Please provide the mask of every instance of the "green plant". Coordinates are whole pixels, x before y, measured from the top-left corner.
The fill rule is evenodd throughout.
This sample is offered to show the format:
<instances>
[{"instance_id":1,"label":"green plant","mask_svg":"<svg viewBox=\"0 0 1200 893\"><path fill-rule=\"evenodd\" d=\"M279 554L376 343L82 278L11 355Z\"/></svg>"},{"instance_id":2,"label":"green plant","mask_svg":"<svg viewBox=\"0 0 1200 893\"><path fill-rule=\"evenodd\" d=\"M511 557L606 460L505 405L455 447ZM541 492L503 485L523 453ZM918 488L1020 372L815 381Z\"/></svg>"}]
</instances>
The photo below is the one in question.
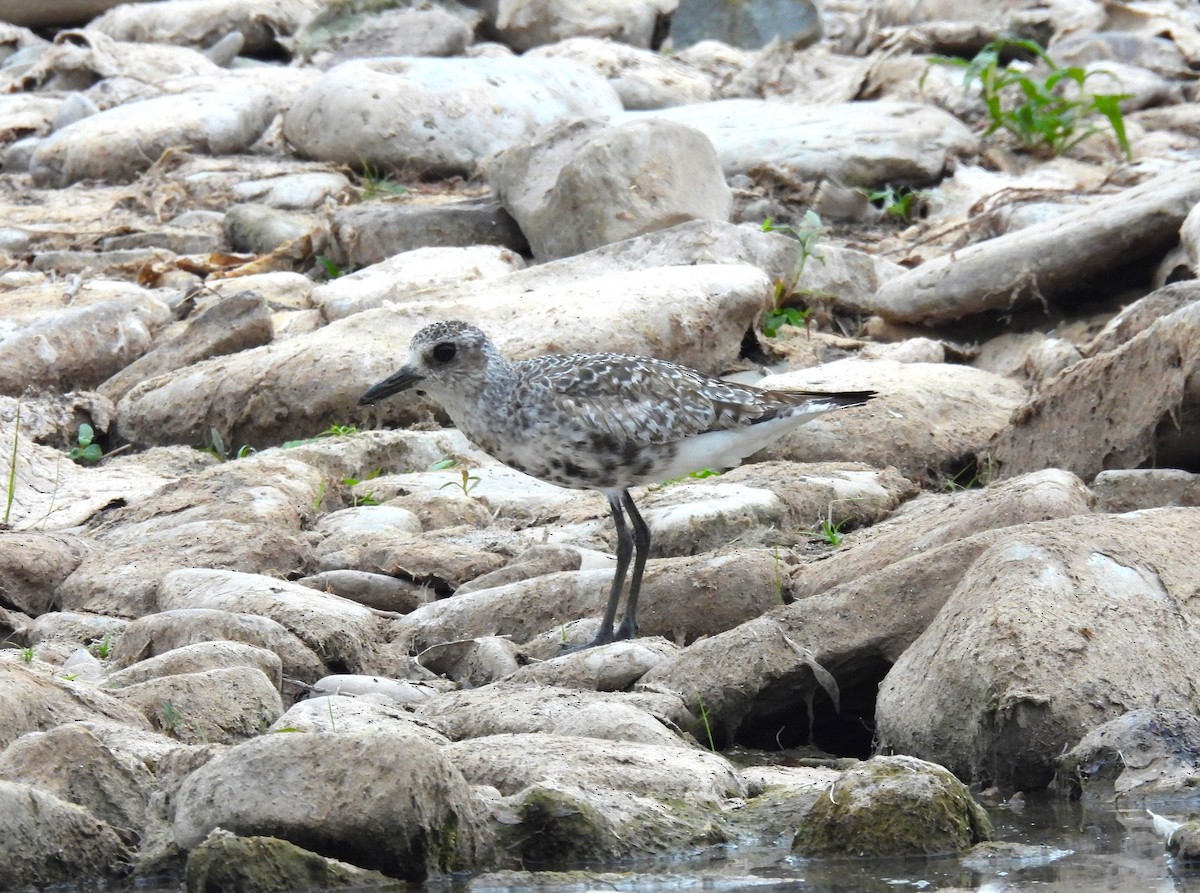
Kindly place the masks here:
<instances>
[{"instance_id":1,"label":"green plant","mask_svg":"<svg viewBox=\"0 0 1200 893\"><path fill-rule=\"evenodd\" d=\"M20 653L20 659L27 664L32 663L34 656L34 649L30 646L21 648Z\"/></svg>"},{"instance_id":2,"label":"green plant","mask_svg":"<svg viewBox=\"0 0 1200 893\"><path fill-rule=\"evenodd\" d=\"M926 190L915 190L906 186L894 187L890 185L881 190L866 191L869 200L883 209L887 215L906 223L911 222L919 204L919 200L928 194Z\"/></svg>"},{"instance_id":3,"label":"green plant","mask_svg":"<svg viewBox=\"0 0 1200 893\"><path fill-rule=\"evenodd\" d=\"M785 604L784 593L784 578L782 561L780 557L778 544L773 546L774 570L774 588L777 604Z\"/></svg>"},{"instance_id":4,"label":"green plant","mask_svg":"<svg viewBox=\"0 0 1200 893\"><path fill-rule=\"evenodd\" d=\"M684 476L665 480L658 483L649 485L648 489L653 492L656 492L689 479L700 480L715 476L720 476L724 472L711 468L704 468L689 472Z\"/></svg>"},{"instance_id":5,"label":"green plant","mask_svg":"<svg viewBox=\"0 0 1200 893\"><path fill-rule=\"evenodd\" d=\"M93 641L88 647L89 652L94 656L101 660L106 660L110 657L112 649L112 644L115 631L111 629L105 632L102 638Z\"/></svg>"},{"instance_id":6,"label":"green plant","mask_svg":"<svg viewBox=\"0 0 1200 893\"><path fill-rule=\"evenodd\" d=\"M10 460L10 466L7 483L6 502L3 523L7 527L11 514L11 510L15 495L15 474L18 451L18 443L20 428L21 402L17 401L13 431L13 442Z\"/></svg>"},{"instance_id":7,"label":"green plant","mask_svg":"<svg viewBox=\"0 0 1200 893\"><path fill-rule=\"evenodd\" d=\"M327 484L325 480L322 480L319 485L317 492L312 502L312 506L314 514L318 514L320 512L321 508L327 488Z\"/></svg>"},{"instance_id":8,"label":"green plant","mask_svg":"<svg viewBox=\"0 0 1200 893\"><path fill-rule=\"evenodd\" d=\"M100 445L94 442L95 434L93 427L86 423L81 423L77 432L77 445L70 450L69 457L78 464L89 463L97 463L102 457L103 453Z\"/></svg>"},{"instance_id":9,"label":"green plant","mask_svg":"<svg viewBox=\"0 0 1200 893\"><path fill-rule=\"evenodd\" d=\"M708 712L698 692L696 692L696 699L698 704L700 721L706 734L709 750L715 753L717 750L712 732L712 729Z\"/></svg>"},{"instance_id":10,"label":"green plant","mask_svg":"<svg viewBox=\"0 0 1200 893\"><path fill-rule=\"evenodd\" d=\"M281 448L288 449L317 442L323 438L339 436L348 436L360 433L355 425L344 424L331 424L328 428L314 436L293 440L286 441L281 444Z\"/></svg>"},{"instance_id":11,"label":"green plant","mask_svg":"<svg viewBox=\"0 0 1200 893\"><path fill-rule=\"evenodd\" d=\"M772 305L764 316L762 328L766 337L775 337L783 325L803 326L807 330L811 320L812 309L789 306L787 302L797 294L797 287L809 259L824 260L816 251L816 246L823 232L823 222L815 212L809 210L803 215L802 223L798 226L775 224L769 217L762 223L762 231L779 233L791 236L799 243L799 252L796 264L787 280L776 280L773 290Z\"/></svg>"},{"instance_id":12,"label":"green plant","mask_svg":"<svg viewBox=\"0 0 1200 893\"><path fill-rule=\"evenodd\" d=\"M989 454L973 457L961 468L952 474L942 475L938 479L943 489L952 492L977 488L985 486L995 479L998 472L998 465L995 459Z\"/></svg>"},{"instance_id":13,"label":"green plant","mask_svg":"<svg viewBox=\"0 0 1200 893\"><path fill-rule=\"evenodd\" d=\"M326 256L318 254L314 258L323 270L327 279L332 280L341 277L344 273L340 266Z\"/></svg>"},{"instance_id":14,"label":"green plant","mask_svg":"<svg viewBox=\"0 0 1200 893\"><path fill-rule=\"evenodd\" d=\"M368 474L365 478L359 478L349 477L342 479L342 483L346 486L351 489L364 480L371 480L379 477L382 473L382 469L376 469ZM379 504L378 500L372 493L368 493L361 496L354 496L354 506L365 505L370 506Z\"/></svg>"},{"instance_id":15,"label":"green plant","mask_svg":"<svg viewBox=\"0 0 1200 893\"><path fill-rule=\"evenodd\" d=\"M457 464L457 460L451 457L445 457L429 466L429 471L438 471L447 469L453 467Z\"/></svg>"},{"instance_id":16,"label":"green plant","mask_svg":"<svg viewBox=\"0 0 1200 893\"><path fill-rule=\"evenodd\" d=\"M212 427L210 431L210 445L201 448L202 452L207 452L222 462L230 460L229 449L224 439L216 428ZM239 460L257 451L249 445L243 444L232 457Z\"/></svg>"},{"instance_id":17,"label":"green plant","mask_svg":"<svg viewBox=\"0 0 1200 893\"><path fill-rule=\"evenodd\" d=\"M360 159L360 200L369 201L384 197L389 197L403 195L409 191L407 187L397 181L390 175L382 172L368 162Z\"/></svg>"},{"instance_id":18,"label":"green plant","mask_svg":"<svg viewBox=\"0 0 1200 893\"><path fill-rule=\"evenodd\" d=\"M478 476L470 475L467 469L463 468L461 471L461 481L452 481L442 485L439 489L443 489L451 486L460 488L465 496L469 496L472 489L473 489L482 481Z\"/></svg>"},{"instance_id":19,"label":"green plant","mask_svg":"<svg viewBox=\"0 0 1200 893\"><path fill-rule=\"evenodd\" d=\"M820 527L822 536L831 545L836 547L840 544L843 538L841 527L845 524L847 519L844 519L836 524L832 523L831 519L826 519L821 522Z\"/></svg>"},{"instance_id":20,"label":"green plant","mask_svg":"<svg viewBox=\"0 0 1200 893\"><path fill-rule=\"evenodd\" d=\"M1000 38L986 45L970 60L957 57L933 56L929 63L958 67L964 69L964 84L968 89L977 82L990 122L984 136L1006 129L1029 151L1060 155L1101 129L1088 120L1098 116L1106 120L1124 156L1130 158L1131 152L1119 103L1131 94L1086 93L1085 86L1088 79L1100 75L1116 78L1112 73L1103 71L1088 72L1077 66L1060 67L1039 44L1028 39ZM1030 54L1050 71L1041 79L1024 63L1001 63L1001 57L1014 51ZM1071 85L1075 86L1073 91L1064 90Z\"/></svg>"},{"instance_id":21,"label":"green plant","mask_svg":"<svg viewBox=\"0 0 1200 893\"><path fill-rule=\"evenodd\" d=\"M170 733L174 733L177 729L182 717L170 700L164 700L160 705L160 713L162 721L162 726L164 730Z\"/></svg>"}]
</instances>

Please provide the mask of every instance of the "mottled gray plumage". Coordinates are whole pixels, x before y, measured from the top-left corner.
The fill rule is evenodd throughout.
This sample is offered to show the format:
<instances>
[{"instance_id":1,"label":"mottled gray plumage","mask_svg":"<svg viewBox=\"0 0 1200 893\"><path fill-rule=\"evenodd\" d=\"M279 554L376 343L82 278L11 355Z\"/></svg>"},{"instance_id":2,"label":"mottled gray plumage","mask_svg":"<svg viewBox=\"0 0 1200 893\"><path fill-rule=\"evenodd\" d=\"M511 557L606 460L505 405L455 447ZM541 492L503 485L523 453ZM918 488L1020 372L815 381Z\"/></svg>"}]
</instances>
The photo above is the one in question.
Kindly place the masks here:
<instances>
[{"instance_id":1,"label":"mottled gray plumage","mask_svg":"<svg viewBox=\"0 0 1200 893\"><path fill-rule=\"evenodd\" d=\"M660 482L703 468L727 469L810 418L846 406L860 405L875 395L869 391L822 393L763 389L730 383L664 360L611 353L545 356L509 362L481 330L464 322L446 321L424 327L411 340L407 363L395 374L366 391L359 403L370 403L415 385L439 403L466 437L503 463L528 474L566 487L602 490L608 497L618 532L618 566L605 622L595 644L613 640L612 625L632 544L622 516L622 506L631 520L638 547L627 610L619 636L636 636L636 599L650 534L627 493L629 487Z\"/></svg>"}]
</instances>

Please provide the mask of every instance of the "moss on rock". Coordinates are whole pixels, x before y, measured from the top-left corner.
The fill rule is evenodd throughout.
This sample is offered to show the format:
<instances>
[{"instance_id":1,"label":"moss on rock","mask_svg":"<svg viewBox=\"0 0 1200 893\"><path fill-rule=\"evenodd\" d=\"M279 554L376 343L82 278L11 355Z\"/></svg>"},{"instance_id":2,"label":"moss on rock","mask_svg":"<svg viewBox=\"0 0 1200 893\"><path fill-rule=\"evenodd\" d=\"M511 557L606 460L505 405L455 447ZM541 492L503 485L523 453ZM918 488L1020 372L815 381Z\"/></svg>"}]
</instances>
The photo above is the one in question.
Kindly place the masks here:
<instances>
[{"instance_id":1,"label":"moss on rock","mask_svg":"<svg viewBox=\"0 0 1200 893\"><path fill-rule=\"evenodd\" d=\"M943 767L910 757L877 757L845 772L813 806L795 834L792 851L807 856L853 855L868 856L937 855L960 852L991 835L991 825L985 811L975 802L965 786Z\"/></svg>"},{"instance_id":2,"label":"moss on rock","mask_svg":"<svg viewBox=\"0 0 1200 893\"><path fill-rule=\"evenodd\" d=\"M187 893L302 893L340 889L405 890L405 884L375 871L365 869L319 855L281 839L261 836L241 837L217 828L189 854L185 871Z\"/></svg>"},{"instance_id":3,"label":"moss on rock","mask_svg":"<svg viewBox=\"0 0 1200 893\"><path fill-rule=\"evenodd\" d=\"M518 849L522 863L532 868L565 868L608 856L611 849L612 830L599 812L584 800L553 788L534 787L527 790L518 811L521 821L521 838Z\"/></svg>"}]
</instances>

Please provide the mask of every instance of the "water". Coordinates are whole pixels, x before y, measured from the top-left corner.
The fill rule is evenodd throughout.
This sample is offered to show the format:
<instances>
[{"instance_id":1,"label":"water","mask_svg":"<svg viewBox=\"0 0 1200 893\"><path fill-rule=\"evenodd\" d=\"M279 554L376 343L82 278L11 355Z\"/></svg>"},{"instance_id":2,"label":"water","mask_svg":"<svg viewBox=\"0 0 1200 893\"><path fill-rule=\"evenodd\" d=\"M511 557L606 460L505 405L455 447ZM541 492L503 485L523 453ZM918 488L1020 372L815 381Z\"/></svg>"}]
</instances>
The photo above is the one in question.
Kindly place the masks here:
<instances>
[{"instance_id":1,"label":"water","mask_svg":"<svg viewBox=\"0 0 1200 893\"><path fill-rule=\"evenodd\" d=\"M1154 831L1145 810L1071 803L1047 796L1030 799L1023 810L990 809L995 841L1021 845L1019 854L928 859L797 859L783 847L729 848L647 871L645 866L611 866L631 874L597 874L592 883L532 884L513 877L475 880L471 893L499 893L603 891L607 893L654 893L678 890L698 890L734 893L905 893L909 891L972 890L1000 893L1200 893L1200 869L1176 865L1166 857L1163 837ZM1181 822L1189 817L1189 803L1157 806L1155 811Z\"/></svg>"},{"instance_id":2,"label":"water","mask_svg":"<svg viewBox=\"0 0 1200 893\"><path fill-rule=\"evenodd\" d=\"M424 893L664 893L678 891L714 893L920 893L924 891L985 891L989 893L1200 893L1200 868L1176 864L1166 856L1164 839L1154 829L1145 810L1073 803L1047 795L1031 796L1023 810L991 809L995 841L1019 845L1021 854L920 859L800 859L792 856L786 846L728 847L671 859L593 867L589 871L550 875L503 873L430 885ZM1154 804L1155 811L1177 821L1188 820L1193 809L1200 811L1200 800ZM178 893L178 880L136 885L138 893ZM422 893L414 884L408 890Z\"/></svg>"}]
</instances>

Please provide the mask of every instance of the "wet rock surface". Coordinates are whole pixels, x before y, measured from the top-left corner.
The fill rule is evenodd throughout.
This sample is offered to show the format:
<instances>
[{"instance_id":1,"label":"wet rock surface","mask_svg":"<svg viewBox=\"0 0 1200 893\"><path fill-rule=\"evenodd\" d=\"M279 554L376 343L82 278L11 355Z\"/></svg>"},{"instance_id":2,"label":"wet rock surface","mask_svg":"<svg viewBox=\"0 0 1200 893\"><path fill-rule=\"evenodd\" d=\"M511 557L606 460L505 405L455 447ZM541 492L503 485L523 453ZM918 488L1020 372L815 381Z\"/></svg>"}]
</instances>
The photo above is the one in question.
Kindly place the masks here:
<instances>
[{"instance_id":1,"label":"wet rock surface","mask_svg":"<svg viewBox=\"0 0 1200 893\"><path fill-rule=\"evenodd\" d=\"M308 0L167 0L153 4L0 2L0 873L0 888L140 883L164 874L197 889L383 888L474 875L473 887L598 883L569 873L618 861L764 847L807 861L953 854L962 866L1058 857L998 841L972 791L1019 809L1021 790L1140 805L1194 796L1198 758L1194 596L1200 586L1200 119L1195 112L1200 20L1182 5L1106 12L1097 4L793 3L714 4L689 0L504 0L389 7ZM607 351L654 356L769 389L877 391L870 403L813 420L733 469L705 469L632 492L652 534L635 639L593 647L618 547L605 497L529 479L470 443L419 388L369 408L358 397L404 363L410 336L428 323L456 317L479 324L509 357ZM1056 92L1080 118L1055 143L998 123L955 65L1007 31L1036 37L1049 56L1013 62L1043 84L1053 65L1080 65L1085 93ZM1200 852L1194 825L1153 817L1176 866ZM716 878L714 890L771 878Z\"/></svg>"}]
</instances>

